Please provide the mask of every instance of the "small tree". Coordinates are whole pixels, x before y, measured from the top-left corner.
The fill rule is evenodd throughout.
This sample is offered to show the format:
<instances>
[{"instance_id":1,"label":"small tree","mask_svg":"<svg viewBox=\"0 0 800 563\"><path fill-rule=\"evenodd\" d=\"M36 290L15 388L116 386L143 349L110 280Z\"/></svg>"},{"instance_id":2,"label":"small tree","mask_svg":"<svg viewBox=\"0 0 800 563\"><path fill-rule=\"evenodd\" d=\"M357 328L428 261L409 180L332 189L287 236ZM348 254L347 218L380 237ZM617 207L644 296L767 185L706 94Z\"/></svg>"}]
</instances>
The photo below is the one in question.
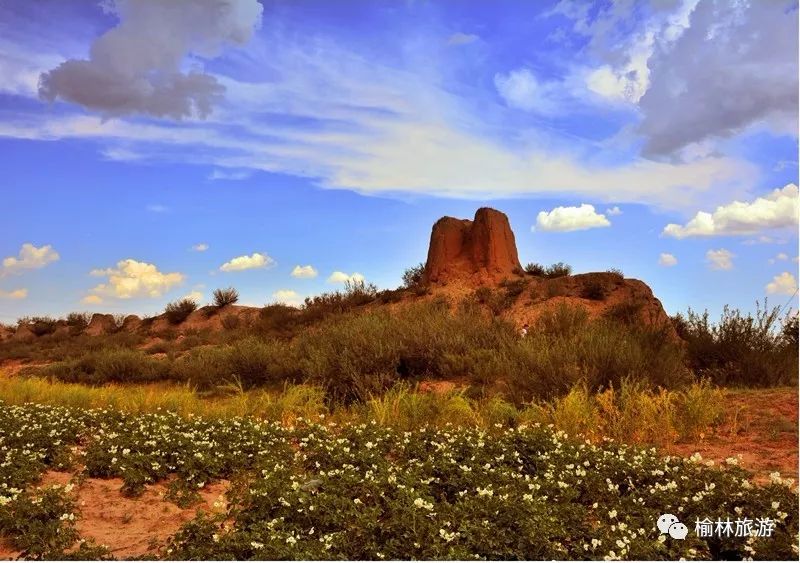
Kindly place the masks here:
<instances>
[{"instance_id":1,"label":"small tree","mask_svg":"<svg viewBox=\"0 0 800 563\"><path fill-rule=\"evenodd\" d=\"M406 269L402 277L404 287L408 289L414 289L422 286L424 277L425 267L425 263L420 263L413 267Z\"/></svg>"},{"instance_id":2,"label":"small tree","mask_svg":"<svg viewBox=\"0 0 800 563\"><path fill-rule=\"evenodd\" d=\"M170 303L166 306L165 311L168 321L172 324L178 324L184 321L191 313L197 309L197 304L193 299L184 298L182 300Z\"/></svg>"},{"instance_id":3,"label":"small tree","mask_svg":"<svg viewBox=\"0 0 800 563\"><path fill-rule=\"evenodd\" d=\"M216 289L213 293L214 305L219 308L229 305L235 304L239 298L239 294L237 290L231 287L223 289Z\"/></svg>"}]
</instances>

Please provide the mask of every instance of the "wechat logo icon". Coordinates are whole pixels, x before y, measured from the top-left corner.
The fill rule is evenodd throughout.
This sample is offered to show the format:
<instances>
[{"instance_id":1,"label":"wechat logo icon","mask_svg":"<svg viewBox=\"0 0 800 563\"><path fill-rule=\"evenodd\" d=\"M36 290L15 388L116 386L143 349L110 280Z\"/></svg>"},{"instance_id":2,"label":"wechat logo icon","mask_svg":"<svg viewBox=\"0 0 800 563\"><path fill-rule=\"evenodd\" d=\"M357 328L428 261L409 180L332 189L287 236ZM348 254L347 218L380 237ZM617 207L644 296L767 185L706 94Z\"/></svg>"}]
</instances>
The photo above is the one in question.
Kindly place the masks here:
<instances>
[{"instance_id":1,"label":"wechat logo icon","mask_svg":"<svg viewBox=\"0 0 800 563\"><path fill-rule=\"evenodd\" d=\"M685 539L688 534L688 529L684 524L680 522L676 516L667 513L660 516L657 522L657 527L662 534L667 534L674 539L681 540Z\"/></svg>"}]
</instances>

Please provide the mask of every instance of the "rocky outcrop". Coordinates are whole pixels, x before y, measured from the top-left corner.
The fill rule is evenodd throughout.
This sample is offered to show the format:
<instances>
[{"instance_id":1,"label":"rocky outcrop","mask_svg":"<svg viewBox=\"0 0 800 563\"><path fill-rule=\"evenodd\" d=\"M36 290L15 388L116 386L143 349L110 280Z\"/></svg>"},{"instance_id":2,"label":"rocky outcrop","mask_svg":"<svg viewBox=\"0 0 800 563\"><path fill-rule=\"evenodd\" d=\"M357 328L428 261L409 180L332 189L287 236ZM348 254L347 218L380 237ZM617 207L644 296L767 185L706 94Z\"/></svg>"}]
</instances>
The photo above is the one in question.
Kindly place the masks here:
<instances>
[{"instance_id":1,"label":"rocky outcrop","mask_svg":"<svg viewBox=\"0 0 800 563\"><path fill-rule=\"evenodd\" d=\"M476 213L473 221L448 217L444 217L435 223L432 231L423 281L427 284L444 284L453 280L468 281L477 285L514 277L523 273L519 261L514 235L506 215L492 208L480 208Z\"/></svg>"},{"instance_id":2,"label":"rocky outcrop","mask_svg":"<svg viewBox=\"0 0 800 563\"><path fill-rule=\"evenodd\" d=\"M85 331L86 334L94 336L116 332L118 328L113 315L96 313L92 317Z\"/></svg>"}]
</instances>

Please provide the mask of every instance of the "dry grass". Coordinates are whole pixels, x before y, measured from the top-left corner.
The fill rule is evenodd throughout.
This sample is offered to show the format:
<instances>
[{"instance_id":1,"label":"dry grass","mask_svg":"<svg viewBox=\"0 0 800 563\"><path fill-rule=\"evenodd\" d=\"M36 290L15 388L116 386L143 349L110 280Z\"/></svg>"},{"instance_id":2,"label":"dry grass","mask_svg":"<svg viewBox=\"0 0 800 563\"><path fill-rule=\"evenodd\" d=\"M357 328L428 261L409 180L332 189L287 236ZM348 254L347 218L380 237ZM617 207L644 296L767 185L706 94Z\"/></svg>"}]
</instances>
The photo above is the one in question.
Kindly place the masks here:
<instances>
[{"instance_id":1,"label":"dry grass","mask_svg":"<svg viewBox=\"0 0 800 563\"><path fill-rule=\"evenodd\" d=\"M366 402L344 405L327 403L323 388L307 385L287 385L281 390L245 390L232 386L214 395L204 395L187 386L171 384L123 385L112 384L96 387L47 380L42 378L0 377L0 400L8 404L38 403L83 408L105 408L124 412L141 413L163 410L175 412L183 416L202 416L214 418L249 416L288 423L300 417L315 419L321 416L341 423L375 421L379 424L409 430L426 424L437 426L448 424L485 427L531 423L550 424L572 435L582 435L595 441L605 437L625 442L663 445L694 438L723 422L724 392L705 383L695 384L681 391L651 391L632 383L624 382L620 389L611 389L592 394L582 385L577 385L564 397L517 407L498 396L480 399L471 398L465 389L440 392L422 392L406 383L398 384L383 394L372 396Z\"/></svg>"}]
</instances>

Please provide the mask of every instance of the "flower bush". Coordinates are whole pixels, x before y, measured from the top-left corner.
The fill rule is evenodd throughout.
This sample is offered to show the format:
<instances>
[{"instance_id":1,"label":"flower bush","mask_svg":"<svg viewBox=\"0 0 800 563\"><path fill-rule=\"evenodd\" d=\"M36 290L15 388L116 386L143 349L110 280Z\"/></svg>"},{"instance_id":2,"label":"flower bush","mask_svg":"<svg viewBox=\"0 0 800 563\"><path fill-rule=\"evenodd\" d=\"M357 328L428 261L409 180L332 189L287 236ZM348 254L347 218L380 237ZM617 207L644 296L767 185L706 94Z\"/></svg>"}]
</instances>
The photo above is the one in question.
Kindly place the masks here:
<instances>
[{"instance_id":1,"label":"flower bush","mask_svg":"<svg viewBox=\"0 0 800 563\"><path fill-rule=\"evenodd\" d=\"M43 504L33 502L43 494L31 488L46 467L80 466L91 477L122 477L126 492L136 495L148 484L169 478L176 502L189 502L199 490L215 479L231 479L225 512L199 516L182 527L157 555L169 559L519 559L796 559L798 535L797 496L778 475L767 486L755 486L733 458L720 467L710 467L697 456L687 459L659 456L654 449L643 449L607 441L595 444L569 438L566 434L543 425L479 428L422 426L406 432L374 423L339 425L301 420L291 427L242 417L223 420L184 418L168 413L129 415L120 412L25 405L0 407L0 533L33 556L51 556L82 549L84 557L103 557L103 553L78 542L69 514L77 514L66 489L60 489ZM776 523L771 537L700 538L694 531L695 520L739 517L770 518ZM655 522L664 513L674 514L692 530L684 541L660 535ZM35 514L36 533L17 529L23 514Z\"/></svg>"}]
</instances>

